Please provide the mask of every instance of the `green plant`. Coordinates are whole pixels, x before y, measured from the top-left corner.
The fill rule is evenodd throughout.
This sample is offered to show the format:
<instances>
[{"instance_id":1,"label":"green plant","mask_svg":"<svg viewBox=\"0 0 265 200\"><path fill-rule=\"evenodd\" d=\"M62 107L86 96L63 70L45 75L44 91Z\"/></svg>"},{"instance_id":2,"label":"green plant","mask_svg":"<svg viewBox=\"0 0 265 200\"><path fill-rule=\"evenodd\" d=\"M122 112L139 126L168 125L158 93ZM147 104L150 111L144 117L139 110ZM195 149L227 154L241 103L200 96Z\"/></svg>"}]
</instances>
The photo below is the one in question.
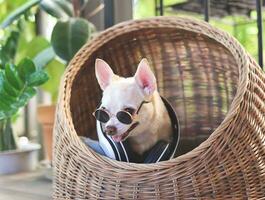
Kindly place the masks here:
<instances>
[{"instance_id":1,"label":"green plant","mask_svg":"<svg viewBox=\"0 0 265 200\"><path fill-rule=\"evenodd\" d=\"M54 103L57 97L60 78L67 64L78 50L91 38L95 29L94 25L87 20L87 16L92 16L100 10L98 8L89 14L85 11L88 5L88 0L67 0L63 1L59 0L20 0L16 1L5 1L0 6L1 13L0 16L1 23L0 28L0 124L0 151L16 149L16 141L11 126L11 119L15 116L19 109L26 105L31 97L36 94L36 87L42 84L42 88L50 93ZM51 39L47 39L36 34L36 21L34 16L40 9L57 19L57 22L53 29ZM11 8L11 13L7 10ZM49 81L47 81L49 75Z\"/></svg>"},{"instance_id":2,"label":"green plant","mask_svg":"<svg viewBox=\"0 0 265 200\"><path fill-rule=\"evenodd\" d=\"M46 72L42 69L37 69L33 61L28 58L24 58L18 65L16 65L9 63L6 64L4 69L0 69L0 94L1 98L0 107L0 120L6 119L10 118L18 112L19 108L25 106L29 99L33 97L36 93L36 87L44 83L48 80L48 76Z\"/></svg>"},{"instance_id":3,"label":"green plant","mask_svg":"<svg viewBox=\"0 0 265 200\"><path fill-rule=\"evenodd\" d=\"M37 69L34 63L30 59L26 58L16 65L9 63L5 65L4 69L0 69L0 94L1 98L0 105L0 151L6 150L15 149L15 141L11 134L12 134L10 123L11 117L15 115L21 107L24 107L28 102L36 93L36 87L44 83L48 80L48 75L41 69Z\"/></svg>"},{"instance_id":4,"label":"green plant","mask_svg":"<svg viewBox=\"0 0 265 200\"><path fill-rule=\"evenodd\" d=\"M98 8L91 13L87 13L86 10L89 0L67 0L63 1L59 0L31 0L22 4L8 15L1 23L1 27L4 28L16 23L25 15L32 10L36 13L38 9L40 9L57 19L57 21L53 29L50 41L46 41L46 46L41 38L38 42L34 37L34 41L27 45L31 47L25 49L36 49L41 42L41 51L37 50L38 55L36 54L29 56L30 52L23 50L24 54L17 57L20 58L26 56L28 56L33 59L34 63L38 66L44 67L46 71L50 76L50 80L41 87L44 90L50 93L52 97L52 101L55 102L57 98L60 78L66 66L75 54L92 36L95 31L94 25L87 20L87 16L91 16L98 12Z\"/></svg>"},{"instance_id":5,"label":"green plant","mask_svg":"<svg viewBox=\"0 0 265 200\"><path fill-rule=\"evenodd\" d=\"M42 84L48 80L48 75L42 68L38 68L35 64L30 58L26 58L25 52L20 50L22 42L29 45L23 38L25 25L25 19L20 18L16 24L9 26L2 30L3 34L0 41L0 151L4 151L9 150L16 149L16 143L15 136L12 130L11 123L12 119L16 117L18 112L20 108L24 107L28 102L36 93L36 87ZM31 49L31 54L27 55L33 57L42 49L39 48L37 49ZM17 65L14 63L18 63Z\"/></svg>"}]
</instances>

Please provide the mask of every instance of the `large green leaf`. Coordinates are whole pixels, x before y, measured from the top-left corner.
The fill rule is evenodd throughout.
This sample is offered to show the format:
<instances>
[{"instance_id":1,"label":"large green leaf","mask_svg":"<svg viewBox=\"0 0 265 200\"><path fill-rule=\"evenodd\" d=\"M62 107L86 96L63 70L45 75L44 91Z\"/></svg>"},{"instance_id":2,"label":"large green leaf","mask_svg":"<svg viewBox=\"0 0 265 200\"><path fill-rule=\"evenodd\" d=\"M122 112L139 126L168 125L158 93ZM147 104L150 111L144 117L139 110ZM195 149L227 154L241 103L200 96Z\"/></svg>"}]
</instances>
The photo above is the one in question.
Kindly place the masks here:
<instances>
[{"instance_id":1,"label":"large green leaf","mask_svg":"<svg viewBox=\"0 0 265 200\"><path fill-rule=\"evenodd\" d=\"M16 89L6 80L5 82L4 80L4 92L5 90L7 94L11 96L16 97L19 93L20 92Z\"/></svg>"},{"instance_id":2,"label":"large green leaf","mask_svg":"<svg viewBox=\"0 0 265 200\"><path fill-rule=\"evenodd\" d=\"M35 87L40 85L47 81L48 76L44 70L40 69L36 70L34 63L29 58L25 58L19 63L19 67L11 64L6 65L5 69L0 69L0 95L1 99L0 104L0 120L9 118L16 114L21 107L25 106L28 102L36 93Z\"/></svg>"},{"instance_id":3,"label":"large green leaf","mask_svg":"<svg viewBox=\"0 0 265 200\"><path fill-rule=\"evenodd\" d=\"M69 2L60 0L42 0L41 4L40 2L40 7L46 12L52 16L58 18L62 18L66 19L72 16L73 16L73 10L72 6Z\"/></svg>"},{"instance_id":4,"label":"large green leaf","mask_svg":"<svg viewBox=\"0 0 265 200\"><path fill-rule=\"evenodd\" d=\"M4 90L5 77L5 73L3 69L0 69L0 92Z\"/></svg>"},{"instance_id":5,"label":"large green leaf","mask_svg":"<svg viewBox=\"0 0 265 200\"><path fill-rule=\"evenodd\" d=\"M32 87L41 85L42 84L46 82L49 78L48 74L45 72L41 70L39 70L30 75L30 77L28 79L28 85Z\"/></svg>"},{"instance_id":6,"label":"large green leaf","mask_svg":"<svg viewBox=\"0 0 265 200\"><path fill-rule=\"evenodd\" d=\"M31 0L29 1L18 8L9 14L4 20L1 24L0 26L1 28L5 28L16 20L22 15L26 13L29 9L38 4L41 0Z\"/></svg>"},{"instance_id":7,"label":"large green leaf","mask_svg":"<svg viewBox=\"0 0 265 200\"><path fill-rule=\"evenodd\" d=\"M1 68L4 68L5 64L13 61L17 52L17 48L19 40L20 34L18 31L19 30L11 30L9 34L9 36L7 33L7 31L5 31L5 35L6 33L8 36L6 40L4 44L1 46L0 51L0 58Z\"/></svg>"},{"instance_id":8,"label":"large green leaf","mask_svg":"<svg viewBox=\"0 0 265 200\"><path fill-rule=\"evenodd\" d=\"M2 101L1 99L0 104L0 112L4 113L4 117L6 114L5 113L10 110L9 104L4 101L6 100Z\"/></svg>"},{"instance_id":9,"label":"large green leaf","mask_svg":"<svg viewBox=\"0 0 265 200\"><path fill-rule=\"evenodd\" d=\"M36 67L40 69L44 67L55 58L55 53L52 47L49 47L43 50L34 57L33 61L36 66Z\"/></svg>"},{"instance_id":10,"label":"large green leaf","mask_svg":"<svg viewBox=\"0 0 265 200\"><path fill-rule=\"evenodd\" d=\"M32 74L36 71L36 68L32 60L28 58L23 59L18 65L17 68L20 78L24 81L28 81L27 80L31 75Z\"/></svg>"},{"instance_id":11,"label":"large green leaf","mask_svg":"<svg viewBox=\"0 0 265 200\"><path fill-rule=\"evenodd\" d=\"M14 96L9 97L12 99L10 101L8 94L6 92L5 87L4 87L7 81L6 76L5 71L0 69L0 95L1 99L0 104L0 111L2 112L4 112L2 111L7 112L11 109L11 105L10 105L13 101L12 97Z\"/></svg>"},{"instance_id":12,"label":"large green leaf","mask_svg":"<svg viewBox=\"0 0 265 200\"><path fill-rule=\"evenodd\" d=\"M10 33L9 37L7 38L6 42L3 47L3 51L10 57L10 60L14 59L17 49L17 47L19 39L20 34L18 30L12 30Z\"/></svg>"},{"instance_id":13,"label":"large green leaf","mask_svg":"<svg viewBox=\"0 0 265 200\"><path fill-rule=\"evenodd\" d=\"M0 96L1 94L1 101L7 104L9 104L7 105L11 108L14 108L12 104L16 102L16 97L12 96L7 94L6 91L1 91Z\"/></svg>"},{"instance_id":14,"label":"large green leaf","mask_svg":"<svg viewBox=\"0 0 265 200\"><path fill-rule=\"evenodd\" d=\"M61 77L64 72L65 68L65 65L57 60L53 60L47 65L45 69L49 76L49 80L44 84L41 87L43 90L51 94L52 100L54 102L56 102L57 99L60 82Z\"/></svg>"},{"instance_id":15,"label":"large green leaf","mask_svg":"<svg viewBox=\"0 0 265 200\"><path fill-rule=\"evenodd\" d=\"M51 39L51 43L53 47L55 52L59 57L68 62L69 62L78 50L90 39L92 30L93 28L92 24L90 23L86 20L79 18L71 18L67 21L58 21L53 30Z\"/></svg>"},{"instance_id":16,"label":"large green leaf","mask_svg":"<svg viewBox=\"0 0 265 200\"><path fill-rule=\"evenodd\" d=\"M18 107L22 107L25 106L28 102L36 93L36 89L35 89L31 87L27 87L19 97L16 103L17 108Z\"/></svg>"},{"instance_id":17,"label":"large green leaf","mask_svg":"<svg viewBox=\"0 0 265 200\"><path fill-rule=\"evenodd\" d=\"M7 64L5 68L5 75L7 80L12 86L18 90L21 90L22 89L24 84L19 75L18 71L16 69L15 65L11 64Z\"/></svg>"}]
</instances>

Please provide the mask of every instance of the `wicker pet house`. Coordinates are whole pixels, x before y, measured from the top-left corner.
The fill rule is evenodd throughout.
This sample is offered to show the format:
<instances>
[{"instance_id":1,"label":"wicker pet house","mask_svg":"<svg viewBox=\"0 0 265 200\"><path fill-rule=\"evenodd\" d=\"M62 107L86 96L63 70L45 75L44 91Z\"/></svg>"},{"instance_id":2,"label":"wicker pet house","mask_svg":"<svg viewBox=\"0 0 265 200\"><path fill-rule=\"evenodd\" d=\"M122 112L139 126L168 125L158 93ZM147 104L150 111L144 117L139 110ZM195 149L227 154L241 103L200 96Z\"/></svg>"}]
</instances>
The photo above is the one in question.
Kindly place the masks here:
<instances>
[{"instance_id":1,"label":"wicker pet house","mask_svg":"<svg viewBox=\"0 0 265 200\"><path fill-rule=\"evenodd\" d=\"M54 184L53 199L210 199L260 199L265 198L265 74L238 42L226 33L212 27L206 23L189 19L166 17L157 17L152 19L124 22L105 31L81 49L71 62L62 81L54 131ZM148 58L157 78L159 93L170 101L179 116L181 132L181 138L178 152L179 156L171 160L154 164L140 164L119 162L99 155L85 145L78 136L96 137L95 122L92 113L101 99L101 92L95 77L94 64L96 58L101 58L107 61L116 73L123 76L129 76L133 75L142 56Z\"/></svg>"}]
</instances>

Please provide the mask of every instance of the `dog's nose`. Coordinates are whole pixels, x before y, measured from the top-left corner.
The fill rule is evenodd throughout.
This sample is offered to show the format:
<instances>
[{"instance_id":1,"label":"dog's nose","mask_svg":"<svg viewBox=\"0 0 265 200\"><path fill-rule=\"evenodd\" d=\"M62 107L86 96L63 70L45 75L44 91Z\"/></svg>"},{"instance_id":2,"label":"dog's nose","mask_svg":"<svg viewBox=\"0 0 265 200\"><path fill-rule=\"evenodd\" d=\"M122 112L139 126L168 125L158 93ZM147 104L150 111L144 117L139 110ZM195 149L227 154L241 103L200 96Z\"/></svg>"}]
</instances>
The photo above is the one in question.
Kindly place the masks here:
<instances>
[{"instance_id":1,"label":"dog's nose","mask_svg":"<svg viewBox=\"0 0 265 200\"><path fill-rule=\"evenodd\" d=\"M116 134L117 130L118 129L114 126L106 126L106 133L111 136Z\"/></svg>"}]
</instances>

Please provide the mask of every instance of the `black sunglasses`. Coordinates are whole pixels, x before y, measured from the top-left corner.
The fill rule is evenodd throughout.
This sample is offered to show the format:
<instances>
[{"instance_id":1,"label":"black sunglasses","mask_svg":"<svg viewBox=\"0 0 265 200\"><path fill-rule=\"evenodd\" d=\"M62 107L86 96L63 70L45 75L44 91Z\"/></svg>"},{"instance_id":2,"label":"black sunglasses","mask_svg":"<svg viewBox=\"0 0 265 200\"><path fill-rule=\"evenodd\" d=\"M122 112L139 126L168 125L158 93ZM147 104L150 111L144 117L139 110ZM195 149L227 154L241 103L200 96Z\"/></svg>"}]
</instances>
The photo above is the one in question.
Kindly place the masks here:
<instances>
[{"instance_id":1,"label":"black sunglasses","mask_svg":"<svg viewBox=\"0 0 265 200\"><path fill-rule=\"evenodd\" d=\"M150 103L146 101L142 101L139 107L135 113L131 113L127 111L123 110L120 111L116 113L116 117L121 123L129 125L130 124L137 118L137 114L138 114L141 108L144 103ZM107 111L106 109L102 108L98 108L93 114L94 117L99 121L103 123L105 123L109 121L111 116L115 116Z\"/></svg>"}]
</instances>

